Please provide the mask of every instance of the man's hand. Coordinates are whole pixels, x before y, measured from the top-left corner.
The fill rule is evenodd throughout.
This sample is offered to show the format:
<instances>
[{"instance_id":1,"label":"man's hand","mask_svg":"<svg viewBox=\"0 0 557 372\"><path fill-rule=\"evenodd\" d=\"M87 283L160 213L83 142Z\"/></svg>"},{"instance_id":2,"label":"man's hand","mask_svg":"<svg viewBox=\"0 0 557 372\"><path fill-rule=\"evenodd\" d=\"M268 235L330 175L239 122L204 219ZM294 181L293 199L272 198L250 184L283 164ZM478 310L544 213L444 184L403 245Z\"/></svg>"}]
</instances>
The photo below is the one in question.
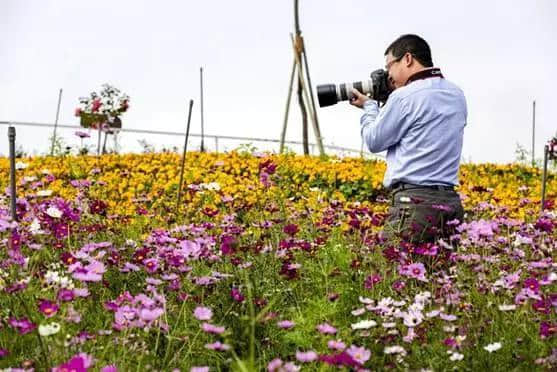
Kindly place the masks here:
<instances>
[{"instance_id":1,"label":"man's hand","mask_svg":"<svg viewBox=\"0 0 557 372\"><path fill-rule=\"evenodd\" d=\"M350 100L349 102L350 104L360 108L363 108L364 103L368 100L370 100L370 98L360 92L356 89L353 88L351 92L353 96Z\"/></svg>"}]
</instances>

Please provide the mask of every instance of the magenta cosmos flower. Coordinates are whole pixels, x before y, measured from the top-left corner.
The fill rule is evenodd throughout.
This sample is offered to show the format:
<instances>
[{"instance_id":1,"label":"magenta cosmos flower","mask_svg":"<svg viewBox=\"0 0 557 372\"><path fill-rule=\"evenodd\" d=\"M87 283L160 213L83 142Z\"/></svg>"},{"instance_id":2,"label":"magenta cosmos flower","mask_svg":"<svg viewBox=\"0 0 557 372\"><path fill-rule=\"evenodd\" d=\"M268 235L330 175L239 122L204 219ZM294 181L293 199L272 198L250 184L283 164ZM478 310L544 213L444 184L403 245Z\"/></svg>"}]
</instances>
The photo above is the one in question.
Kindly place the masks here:
<instances>
[{"instance_id":1,"label":"magenta cosmos flower","mask_svg":"<svg viewBox=\"0 0 557 372\"><path fill-rule=\"evenodd\" d=\"M40 299L39 302L39 311L43 313L47 318L52 316L56 314L59 308L60 307L56 304L48 300L44 299Z\"/></svg>"}]
</instances>

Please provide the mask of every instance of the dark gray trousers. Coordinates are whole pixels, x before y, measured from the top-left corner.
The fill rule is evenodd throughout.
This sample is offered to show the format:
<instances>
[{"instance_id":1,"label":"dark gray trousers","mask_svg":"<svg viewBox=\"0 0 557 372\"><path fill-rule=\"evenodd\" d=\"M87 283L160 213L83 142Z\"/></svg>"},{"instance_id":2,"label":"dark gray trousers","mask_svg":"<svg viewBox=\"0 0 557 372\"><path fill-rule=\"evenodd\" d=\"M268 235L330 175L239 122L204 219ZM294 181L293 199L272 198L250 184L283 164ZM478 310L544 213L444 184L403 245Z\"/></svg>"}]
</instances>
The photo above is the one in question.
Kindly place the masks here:
<instances>
[{"instance_id":1,"label":"dark gray trousers","mask_svg":"<svg viewBox=\"0 0 557 372\"><path fill-rule=\"evenodd\" d=\"M459 195L453 190L440 190L428 188L409 188L407 189L396 189L391 192L391 204L384 228L383 234L388 240L398 239L415 243L426 242L433 242L436 238L446 237L449 229L445 222L457 219L462 222L464 213Z\"/></svg>"}]
</instances>

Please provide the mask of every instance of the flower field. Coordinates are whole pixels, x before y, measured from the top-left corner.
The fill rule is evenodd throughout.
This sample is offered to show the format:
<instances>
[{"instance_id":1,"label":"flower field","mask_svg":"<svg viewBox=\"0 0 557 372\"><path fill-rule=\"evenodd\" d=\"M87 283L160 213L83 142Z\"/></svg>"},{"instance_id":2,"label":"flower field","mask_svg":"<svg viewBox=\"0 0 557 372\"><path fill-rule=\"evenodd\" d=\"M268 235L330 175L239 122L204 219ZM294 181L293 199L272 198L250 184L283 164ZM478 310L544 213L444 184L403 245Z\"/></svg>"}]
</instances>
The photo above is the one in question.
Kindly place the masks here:
<instances>
[{"instance_id":1,"label":"flower field","mask_svg":"<svg viewBox=\"0 0 557 372\"><path fill-rule=\"evenodd\" d=\"M545 213L540 212L541 173L538 169L516 165L461 165L459 190L465 210L465 221L450 221L454 231L449 239L421 245L386 242L379 235L391 199L382 185L385 162L349 158L326 158L232 152L223 154L190 152L187 156L181 203L177 203L180 157L175 153L24 158L17 163L17 223L9 219L9 160L0 157L0 368L66 371L207 371L230 370L246 371L349 370L448 370L471 371L556 370L557 360L557 175L549 174Z\"/></svg>"}]
</instances>

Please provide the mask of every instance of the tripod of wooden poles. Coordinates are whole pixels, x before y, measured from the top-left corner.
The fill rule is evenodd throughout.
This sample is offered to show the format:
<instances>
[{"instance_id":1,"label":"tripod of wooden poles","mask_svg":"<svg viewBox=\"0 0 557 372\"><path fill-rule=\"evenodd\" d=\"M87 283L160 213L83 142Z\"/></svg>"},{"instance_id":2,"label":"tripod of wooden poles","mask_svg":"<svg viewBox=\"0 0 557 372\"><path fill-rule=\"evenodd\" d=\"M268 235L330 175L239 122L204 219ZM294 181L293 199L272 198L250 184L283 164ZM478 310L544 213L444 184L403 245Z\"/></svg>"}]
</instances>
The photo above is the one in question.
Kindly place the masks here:
<instances>
[{"instance_id":1,"label":"tripod of wooden poles","mask_svg":"<svg viewBox=\"0 0 557 372\"><path fill-rule=\"evenodd\" d=\"M320 155L325 154L320 131L309 71L306 52L304 42L299 25L298 8L298 0L294 0L295 30L295 34L291 35L294 57L290 78L289 86L280 144L280 153L283 153L285 141L288 117L293 88L294 78L297 77L297 94L302 116L303 132L303 148L305 156L309 154L308 130L308 114L311 121L316 139L316 141Z\"/></svg>"}]
</instances>

